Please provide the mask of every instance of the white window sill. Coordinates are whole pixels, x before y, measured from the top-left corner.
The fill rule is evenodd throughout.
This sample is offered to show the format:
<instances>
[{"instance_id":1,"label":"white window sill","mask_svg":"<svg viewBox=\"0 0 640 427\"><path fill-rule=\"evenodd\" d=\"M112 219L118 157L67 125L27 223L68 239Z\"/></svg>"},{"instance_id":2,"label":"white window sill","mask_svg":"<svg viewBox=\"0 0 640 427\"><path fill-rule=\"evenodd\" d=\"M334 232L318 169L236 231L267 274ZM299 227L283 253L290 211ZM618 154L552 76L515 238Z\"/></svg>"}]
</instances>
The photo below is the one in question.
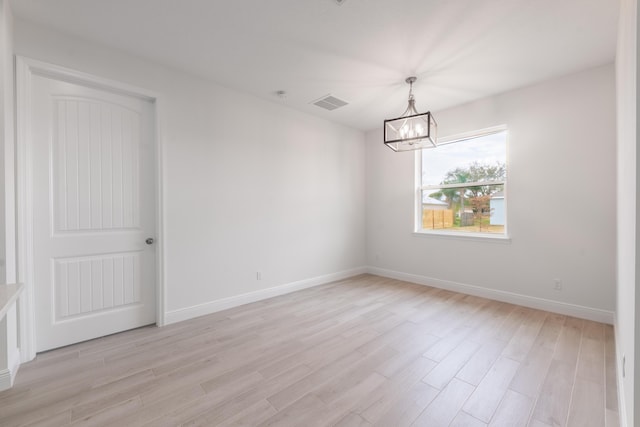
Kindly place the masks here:
<instances>
[{"instance_id":1,"label":"white window sill","mask_svg":"<svg viewBox=\"0 0 640 427\"><path fill-rule=\"evenodd\" d=\"M510 244L512 239L507 235L503 234L483 233L471 233L444 231L430 231L422 230L420 231L414 231L412 235L423 237L432 237L450 239L458 240L479 241L495 243Z\"/></svg>"}]
</instances>

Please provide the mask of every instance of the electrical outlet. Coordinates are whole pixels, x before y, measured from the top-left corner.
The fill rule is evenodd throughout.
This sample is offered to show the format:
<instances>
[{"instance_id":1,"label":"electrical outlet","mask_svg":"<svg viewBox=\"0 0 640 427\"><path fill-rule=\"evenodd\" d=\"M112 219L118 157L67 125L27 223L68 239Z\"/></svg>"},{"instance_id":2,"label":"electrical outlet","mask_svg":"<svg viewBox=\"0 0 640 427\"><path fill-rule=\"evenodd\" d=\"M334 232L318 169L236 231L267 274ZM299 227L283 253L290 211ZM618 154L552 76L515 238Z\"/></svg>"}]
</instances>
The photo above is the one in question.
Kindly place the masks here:
<instances>
[{"instance_id":1,"label":"electrical outlet","mask_svg":"<svg viewBox=\"0 0 640 427\"><path fill-rule=\"evenodd\" d=\"M261 280L262 276L261 272L259 270L256 274L256 280Z\"/></svg>"},{"instance_id":2,"label":"electrical outlet","mask_svg":"<svg viewBox=\"0 0 640 427\"><path fill-rule=\"evenodd\" d=\"M559 279L553 279L554 289L554 290L558 291L562 291L562 281Z\"/></svg>"}]
</instances>

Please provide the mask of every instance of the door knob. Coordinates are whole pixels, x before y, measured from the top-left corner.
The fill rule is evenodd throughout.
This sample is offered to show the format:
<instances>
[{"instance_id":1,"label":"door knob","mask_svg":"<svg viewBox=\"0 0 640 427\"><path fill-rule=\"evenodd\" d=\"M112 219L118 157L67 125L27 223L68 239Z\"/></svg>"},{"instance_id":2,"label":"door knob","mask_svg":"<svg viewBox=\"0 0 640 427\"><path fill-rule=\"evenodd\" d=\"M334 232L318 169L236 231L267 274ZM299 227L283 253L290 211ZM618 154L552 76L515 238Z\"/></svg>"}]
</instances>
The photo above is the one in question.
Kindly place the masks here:
<instances>
[{"instance_id":1,"label":"door knob","mask_svg":"<svg viewBox=\"0 0 640 427\"><path fill-rule=\"evenodd\" d=\"M154 239L152 238L147 238L145 241L147 245L150 245L154 243Z\"/></svg>"}]
</instances>

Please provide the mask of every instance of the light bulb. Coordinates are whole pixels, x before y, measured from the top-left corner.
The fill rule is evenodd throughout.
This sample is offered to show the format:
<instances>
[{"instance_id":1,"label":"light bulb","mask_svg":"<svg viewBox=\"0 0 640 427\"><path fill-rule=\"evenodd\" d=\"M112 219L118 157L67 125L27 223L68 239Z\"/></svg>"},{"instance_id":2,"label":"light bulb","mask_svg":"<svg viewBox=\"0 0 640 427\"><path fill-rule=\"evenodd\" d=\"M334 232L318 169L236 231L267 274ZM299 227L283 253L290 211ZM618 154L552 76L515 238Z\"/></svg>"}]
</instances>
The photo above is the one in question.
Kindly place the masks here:
<instances>
[{"instance_id":1,"label":"light bulb","mask_svg":"<svg viewBox=\"0 0 640 427\"><path fill-rule=\"evenodd\" d=\"M424 129L420 124L415 125L411 124L406 124L400 128L399 132L401 139L413 138L422 136ZM409 143L411 144L414 142L410 141Z\"/></svg>"}]
</instances>

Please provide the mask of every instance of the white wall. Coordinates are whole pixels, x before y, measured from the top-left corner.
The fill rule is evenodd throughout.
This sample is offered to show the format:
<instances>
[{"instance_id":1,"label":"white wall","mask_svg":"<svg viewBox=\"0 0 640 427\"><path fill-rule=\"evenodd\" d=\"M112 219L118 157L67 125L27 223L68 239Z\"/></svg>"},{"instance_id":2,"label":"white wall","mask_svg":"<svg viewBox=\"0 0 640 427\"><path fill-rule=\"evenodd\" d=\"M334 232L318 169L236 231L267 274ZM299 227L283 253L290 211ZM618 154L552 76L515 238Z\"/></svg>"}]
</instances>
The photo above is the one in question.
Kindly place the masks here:
<instances>
[{"instance_id":1,"label":"white wall","mask_svg":"<svg viewBox=\"0 0 640 427\"><path fill-rule=\"evenodd\" d=\"M606 311L611 321L615 298L615 223L616 219L615 162L615 94L613 65L608 65L435 113L441 137L504 124L509 127L508 158L507 219L511 243L501 243L412 234L414 209L414 153L395 153L383 145L381 130L369 132L366 139L367 201L367 260L369 265L386 271L406 273L437 283L443 281L475 286L492 291L503 291ZM563 292L553 290L553 278L562 280Z\"/></svg>"},{"instance_id":2,"label":"white wall","mask_svg":"<svg viewBox=\"0 0 640 427\"><path fill-rule=\"evenodd\" d=\"M0 152L0 283L15 282L15 276L11 274L15 271L15 250L6 251L7 241L13 245L11 249L15 248L14 232L12 231L9 239L6 239L6 225L10 223L11 229L15 230L15 221L12 209L13 205L9 205L10 211L5 216L5 199L14 197L13 188L14 183L13 176L13 168L6 168L5 161L6 155L12 156L14 145L14 83L13 60L13 18L8 1L0 0L0 101L0 135L2 135L2 142ZM5 266L7 261L5 256L5 252L11 252L9 277L7 277Z\"/></svg>"},{"instance_id":3,"label":"white wall","mask_svg":"<svg viewBox=\"0 0 640 427\"><path fill-rule=\"evenodd\" d=\"M161 136L164 165L164 184L167 311L174 312L229 297L316 277L355 269L364 265L365 241L364 136L362 132L227 89L211 82L100 46L16 20L15 49L18 54L152 90L161 95ZM258 271L262 272L262 280L255 279Z\"/></svg>"},{"instance_id":4,"label":"white wall","mask_svg":"<svg viewBox=\"0 0 640 427\"><path fill-rule=\"evenodd\" d=\"M637 173L638 156L637 143L637 103L640 99L637 95L638 86L637 81L637 0L622 0L621 5L617 54L616 59L618 148L617 153L617 225L617 293L616 316L616 337L618 366L617 375L622 389L619 397L621 409L620 419L623 425L634 426L635 415L640 409L640 393L637 389L640 385L640 381L634 381L636 364L640 362L640 353L637 349L640 328L637 327L640 295L636 293L635 288L638 281L637 270L640 263L638 259L640 255L637 223L640 212L636 205L640 200L637 196L637 181L639 177ZM622 356L626 357L625 378L622 377Z\"/></svg>"}]
</instances>

